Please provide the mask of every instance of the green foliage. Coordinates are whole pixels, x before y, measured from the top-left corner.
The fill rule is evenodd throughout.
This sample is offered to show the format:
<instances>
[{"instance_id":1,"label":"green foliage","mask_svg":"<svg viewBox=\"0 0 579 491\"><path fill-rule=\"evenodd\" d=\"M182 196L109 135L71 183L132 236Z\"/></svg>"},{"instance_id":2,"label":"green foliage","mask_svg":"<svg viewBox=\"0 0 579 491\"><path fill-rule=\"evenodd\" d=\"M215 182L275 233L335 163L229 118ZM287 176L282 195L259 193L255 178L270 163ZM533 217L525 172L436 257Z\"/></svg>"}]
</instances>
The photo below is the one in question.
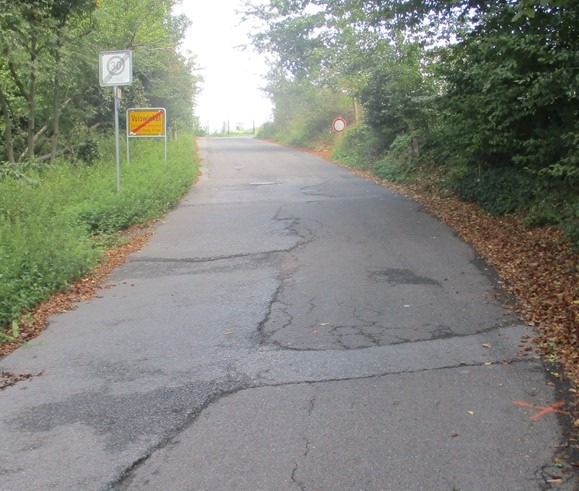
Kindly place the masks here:
<instances>
[{"instance_id":1,"label":"green foliage","mask_svg":"<svg viewBox=\"0 0 579 491\"><path fill-rule=\"evenodd\" d=\"M396 138L388 150L376 163L374 167L375 176L398 183L408 182L414 179L416 169L419 159L417 148L418 135L414 134L399 134Z\"/></svg>"},{"instance_id":2,"label":"green foliage","mask_svg":"<svg viewBox=\"0 0 579 491\"><path fill-rule=\"evenodd\" d=\"M387 150L396 139L400 135L421 130L426 131L430 123L435 90L434 83L430 77L425 76L423 65L423 52L418 44L404 41L400 35L395 46L387 50L383 49L383 53L378 63L374 62L372 67L368 69L368 76L366 84L359 92L359 98L365 109L365 121L374 131L382 137L383 150Z\"/></svg>"},{"instance_id":3,"label":"green foliage","mask_svg":"<svg viewBox=\"0 0 579 491\"><path fill-rule=\"evenodd\" d=\"M561 178L545 176L538 180L535 174L527 170L514 168L510 166L488 166L477 171L465 166L461 172L448 173L448 186L456 192L463 199L477 203L492 214L501 215L516 213L524 217L525 224L531 226L559 225L569 240L579 249L579 195L576 188Z\"/></svg>"},{"instance_id":4,"label":"green foliage","mask_svg":"<svg viewBox=\"0 0 579 491\"><path fill-rule=\"evenodd\" d=\"M501 4L489 10L477 28L465 36L464 40L443 53L440 72L447 83L448 90L440 102L450 132L447 136L450 141L439 142L440 145L450 143L453 153L477 165L481 163L501 166L506 164L538 170L547 168L556 169L570 175L576 173L578 156L576 139L579 110L579 75L575 67L579 61L579 48L576 13L566 9L555 9L536 13L533 18L512 21L516 11Z\"/></svg>"},{"instance_id":5,"label":"green foliage","mask_svg":"<svg viewBox=\"0 0 579 491\"><path fill-rule=\"evenodd\" d=\"M276 125L272 122L266 122L259 128L258 128L256 136L259 138L266 139L272 139L276 136L277 130Z\"/></svg>"},{"instance_id":6,"label":"green foliage","mask_svg":"<svg viewBox=\"0 0 579 491\"><path fill-rule=\"evenodd\" d=\"M573 217L566 220L561 224L561 228L564 234L567 238L574 246L575 250L579 251L579 206L575 205L575 213Z\"/></svg>"},{"instance_id":7,"label":"green foliage","mask_svg":"<svg viewBox=\"0 0 579 491\"><path fill-rule=\"evenodd\" d=\"M468 171L452 180L449 184L463 199L476 202L493 214L502 215L517 211L535 200L542 190L537 188L532 175L527 172L522 172L507 166L501 167L487 167L478 171Z\"/></svg>"},{"instance_id":8,"label":"green foliage","mask_svg":"<svg viewBox=\"0 0 579 491\"><path fill-rule=\"evenodd\" d=\"M274 104L274 123L267 128L276 140L288 144L307 147L312 147L327 144L332 140L331 126L334 119L340 115L350 121L353 119L353 102L346 94L336 92L331 89L318 86L307 80L295 80L280 72L272 72L266 90L270 94Z\"/></svg>"},{"instance_id":9,"label":"green foliage","mask_svg":"<svg viewBox=\"0 0 579 491\"><path fill-rule=\"evenodd\" d=\"M380 139L376 136L368 125L364 124L359 124L348 128L337 140L333 150L333 158L337 161L350 167L366 170L371 169L381 153L381 146Z\"/></svg>"},{"instance_id":10,"label":"green foliage","mask_svg":"<svg viewBox=\"0 0 579 491\"><path fill-rule=\"evenodd\" d=\"M132 153L131 163L122 165L121 192L116 192L115 166L108 160L100 160L89 166L62 162L51 166L23 168L19 175L5 174L0 180L0 326L8 326L25 311L58 290L65 289L71 282L89 271L101 257L102 251L93 237L99 234L113 234L127 227L159 216L173 206L190 186L197 172L193 139L189 136L181 136L179 140L170 144L169 161L165 163L162 141L140 141Z\"/></svg>"},{"instance_id":11,"label":"green foliage","mask_svg":"<svg viewBox=\"0 0 579 491\"><path fill-rule=\"evenodd\" d=\"M62 169L50 168L41 173L30 172L27 179L4 178L0 183L0 265L0 325L6 325L15 319L23 308L28 307L45 298L53 291L65 287L69 279L77 277L98 258L98 251L92 247L82 226L71 221L60 212L66 195L55 194L59 185L68 180L63 175ZM61 191L67 193L71 192L74 182Z\"/></svg>"},{"instance_id":12,"label":"green foliage","mask_svg":"<svg viewBox=\"0 0 579 491\"><path fill-rule=\"evenodd\" d=\"M0 62L0 133L3 137L0 143L0 159L11 163L29 160L53 161L64 155L90 161L97 157L89 151L90 141L104 134L111 134L114 120L112 89L100 87L95 69L101 51L128 49L133 51L133 85L123 88L124 107L163 107L167 110L168 128L187 132L193 125L193 109L200 79L194 59L179 49L189 24L185 17L173 15L172 10L177 0L60 0L56 1L34 0L16 2L0 0L0 49L3 55ZM120 124L125 124L123 110Z\"/></svg>"},{"instance_id":13,"label":"green foliage","mask_svg":"<svg viewBox=\"0 0 579 491\"><path fill-rule=\"evenodd\" d=\"M361 124L347 129L345 133L337 139L332 155L335 160L349 167L370 171L377 177L395 182L404 182L414 179L417 166L419 162L418 139L418 134L399 134L386 152L383 148L383 139L378 135L366 124Z\"/></svg>"},{"instance_id":14,"label":"green foliage","mask_svg":"<svg viewBox=\"0 0 579 491\"><path fill-rule=\"evenodd\" d=\"M97 142L93 140L88 140L79 145L76 155L78 159L87 164L93 164L100 156Z\"/></svg>"}]
</instances>

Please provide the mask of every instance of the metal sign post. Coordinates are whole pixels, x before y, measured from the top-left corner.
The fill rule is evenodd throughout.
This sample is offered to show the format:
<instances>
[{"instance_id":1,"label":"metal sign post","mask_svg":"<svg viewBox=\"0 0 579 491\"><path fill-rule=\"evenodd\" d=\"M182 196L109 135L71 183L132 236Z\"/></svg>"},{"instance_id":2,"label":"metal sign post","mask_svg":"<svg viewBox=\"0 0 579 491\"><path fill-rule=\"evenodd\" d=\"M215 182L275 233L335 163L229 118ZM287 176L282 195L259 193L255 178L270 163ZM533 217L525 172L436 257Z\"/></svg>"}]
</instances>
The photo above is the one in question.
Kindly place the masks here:
<instances>
[{"instance_id":1,"label":"metal sign post","mask_svg":"<svg viewBox=\"0 0 579 491\"><path fill-rule=\"evenodd\" d=\"M113 86L114 113L116 168L117 192L120 192L120 159L119 136L119 110L121 94L120 86L132 85L132 53L129 49L122 51L105 51L100 53L99 64L99 80L102 87Z\"/></svg>"},{"instance_id":2,"label":"metal sign post","mask_svg":"<svg viewBox=\"0 0 579 491\"><path fill-rule=\"evenodd\" d=\"M116 177L117 193L120 192L120 164L119 133L119 117L120 95L121 91L120 87L113 87L114 99L114 114L115 120L114 124L115 134L115 139L116 173Z\"/></svg>"}]
</instances>

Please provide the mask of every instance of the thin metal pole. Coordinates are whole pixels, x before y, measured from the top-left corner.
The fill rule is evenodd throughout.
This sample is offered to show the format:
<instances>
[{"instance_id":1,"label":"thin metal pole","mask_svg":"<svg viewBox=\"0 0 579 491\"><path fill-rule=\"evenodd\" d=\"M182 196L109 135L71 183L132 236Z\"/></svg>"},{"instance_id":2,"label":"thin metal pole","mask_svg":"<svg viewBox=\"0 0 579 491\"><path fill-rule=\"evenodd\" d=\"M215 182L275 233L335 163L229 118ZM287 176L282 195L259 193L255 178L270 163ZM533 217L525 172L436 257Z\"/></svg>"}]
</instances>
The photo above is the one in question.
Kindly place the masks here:
<instances>
[{"instance_id":1,"label":"thin metal pole","mask_svg":"<svg viewBox=\"0 0 579 491\"><path fill-rule=\"evenodd\" d=\"M113 87L114 93L114 101L115 123L115 133L116 167L116 177L117 193L121 192L120 191L120 155L119 132L119 102L118 91L121 90L117 87Z\"/></svg>"},{"instance_id":2,"label":"thin metal pole","mask_svg":"<svg viewBox=\"0 0 579 491\"><path fill-rule=\"evenodd\" d=\"M165 164L167 164L167 151L168 141L167 126L167 122L166 113L165 109L162 109L163 114L164 128L165 157Z\"/></svg>"}]
</instances>

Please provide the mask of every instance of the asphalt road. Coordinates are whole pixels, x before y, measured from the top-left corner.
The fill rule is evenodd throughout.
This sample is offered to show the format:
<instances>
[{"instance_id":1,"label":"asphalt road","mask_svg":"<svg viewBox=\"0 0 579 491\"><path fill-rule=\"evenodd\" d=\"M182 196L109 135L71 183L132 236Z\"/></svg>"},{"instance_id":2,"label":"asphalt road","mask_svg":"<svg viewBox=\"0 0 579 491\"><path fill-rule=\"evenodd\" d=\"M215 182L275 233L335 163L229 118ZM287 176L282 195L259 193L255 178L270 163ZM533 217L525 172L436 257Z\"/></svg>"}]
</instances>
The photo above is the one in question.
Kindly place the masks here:
<instances>
[{"instance_id":1,"label":"asphalt road","mask_svg":"<svg viewBox=\"0 0 579 491\"><path fill-rule=\"evenodd\" d=\"M411 201L314 156L247 138L201 139L203 177L159 226L147 246L116 270L97 298L52 318L48 331L0 362L0 369L40 375L0 392L0 490L230 490L265 491L434 490L463 491L575 489L575 482L560 469L562 432L553 405L557 398L538 359L516 355L530 331L505 308L493 274L468 246Z\"/></svg>"}]
</instances>

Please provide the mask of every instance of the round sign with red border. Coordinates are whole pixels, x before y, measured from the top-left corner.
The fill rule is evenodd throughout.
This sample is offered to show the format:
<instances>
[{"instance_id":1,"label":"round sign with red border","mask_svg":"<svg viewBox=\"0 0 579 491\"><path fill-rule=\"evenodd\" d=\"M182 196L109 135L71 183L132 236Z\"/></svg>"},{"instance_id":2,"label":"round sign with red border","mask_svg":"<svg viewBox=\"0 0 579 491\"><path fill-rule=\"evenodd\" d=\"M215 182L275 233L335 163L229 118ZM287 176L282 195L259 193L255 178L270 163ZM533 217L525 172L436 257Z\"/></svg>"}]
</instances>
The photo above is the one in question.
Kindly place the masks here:
<instances>
[{"instance_id":1,"label":"round sign with red border","mask_svg":"<svg viewBox=\"0 0 579 491\"><path fill-rule=\"evenodd\" d=\"M332 126L333 131L338 132L338 133L342 132L346 129L347 125L346 121L343 117L338 117L333 121Z\"/></svg>"}]
</instances>

